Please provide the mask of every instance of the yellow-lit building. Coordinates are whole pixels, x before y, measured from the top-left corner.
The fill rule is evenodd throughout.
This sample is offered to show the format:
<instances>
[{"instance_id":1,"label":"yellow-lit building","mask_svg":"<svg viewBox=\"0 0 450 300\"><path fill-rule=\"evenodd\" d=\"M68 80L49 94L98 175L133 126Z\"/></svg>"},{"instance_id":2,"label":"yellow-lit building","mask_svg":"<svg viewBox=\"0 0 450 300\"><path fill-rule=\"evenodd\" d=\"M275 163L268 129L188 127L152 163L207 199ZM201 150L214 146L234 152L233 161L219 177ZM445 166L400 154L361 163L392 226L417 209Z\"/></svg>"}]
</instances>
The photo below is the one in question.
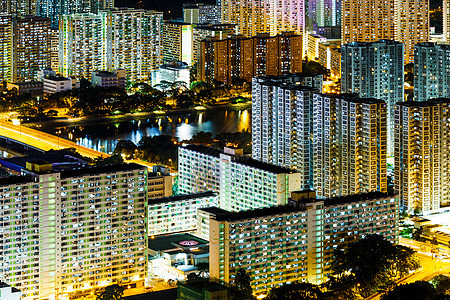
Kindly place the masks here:
<instances>
[{"instance_id":1,"label":"yellow-lit building","mask_svg":"<svg viewBox=\"0 0 450 300\"><path fill-rule=\"evenodd\" d=\"M163 63L169 63L175 61L181 61L186 63L190 66L192 66L194 60L193 37L193 29L194 25L186 23L181 22L169 21L164 21L163 24L162 36L163 54Z\"/></svg>"},{"instance_id":2,"label":"yellow-lit building","mask_svg":"<svg viewBox=\"0 0 450 300\"><path fill-rule=\"evenodd\" d=\"M269 289L285 283L297 281L307 281L314 284L324 283L331 272L330 266L334 250L339 247L346 247L357 239L369 234L379 234L394 243L398 242L398 220L399 208L397 196L378 192L361 194L342 197L316 200L315 198L296 199L297 195L303 192L292 192L291 205L279 206L231 213L223 210L199 209L199 213L209 225L210 256L209 254L210 277L225 283L234 284L237 270L241 268L245 269L250 278L252 288L257 295L266 294Z\"/></svg>"},{"instance_id":3,"label":"yellow-lit building","mask_svg":"<svg viewBox=\"0 0 450 300\"><path fill-rule=\"evenodd\" d=\"M332 76L340 77L341 71L341 57L340 40L335 40L333 41L320 42L318 46L318 62L323 66L330 70Z\"/></svg>"},{"instance_id":4,"label":"yellow-lit building","mask_svg":"<svg viewBox=\"0 0 450 300\"><path fill-rule=\"evenodd\" d=\"M359 98L354 95L343 94L339 95L331 94L315 94L313 108L313 137L314 189L318 196L333 197L376 191L387 192L387 169L386 164L387 130L387 106L384 101L371 98Z\"/></svg>"},{"instance_id":5,"label":"yellow-lit building","mask_svg":"<svg viewBox=\"0 0 450 300\"><path fill-rule=\"evenodd\" d=\"M401 102L397 103L395 111L395 177L394 190L399 194L401 207L409 213L425 213L450 204L450 161L449 157L450 149L450 98L439 98L427 101Z\"/></svg>"},{"instance_id":6,"label":"yellow-lit building","mask_svg":"<svg viewBox=\"0 0 450 300\"><path fill-rule=\"evenodd\" d=\"M4 14L0 16L0 80L10 82L23 82L36 80L37 72L42 69L49 67L51 54L50 49L50 19L32 16L22 17L14 17Z\"/></svg>"},{"instance_id":7,"label":"yellow-lit building","mask_svg":"<svg viewBox=\"0 0 450 300\"><path fill-rule=\"evenodd\" d=\"M41 69L49 68L51 61L50 34L50 19L46 18L27 16L13 19L13 31L14 35L13 42L13 50L12 81L19 82L31 81L36 80L37 74Z\"/></svg>"},{"instance_id":8,"label":"yellow-lit building","mask_svg":"<svg viewBox=\"0 0 450 300\"><path fill-rule=\"evenodd\" d=\"M405 50L405 64L413 62L414 58L414 45L421 42L428 42L429 38L429 23L428 0L402 0L376 1L342 0L342 25L341 32L342 44L347 44L353 42L373 42L385 39L398 41L404 44Z\"/></svg>"},{"instance_id":9,"label":"yellow-lit building","mask_svg":"<svg viewBox=\"0 0 450 300\"><path fill-rule=\"evenodd\" d=\"M0 81L11 81L12 63L12 40L13 34L12 19L11 15L0 15Z\"/></svg>"},{"instance_id":10,"label":"yellow-lit building","mask_svg":"<svg viewBox=\"0 0 450 300\"><path fill-rule=\"evenodd\" d=\"M307 55L308 59L314 61L319 59L319 44L322 43L326 42L326 38L323 37L319 35L313 34L309 34L307 37L308 41L307 46Z\"/></svg>"},{"instance_id":11,"label":"yellow-lit building","mask_svg":"<svg viewBox=\"0 0 450 300\"><path fill-rule=\"evenodd\" d=\"M286 32L280 35L272 36L268 34L259 34L251 38L247 38L241 35L232 36L225 40L220 40L216 38L210 38L201 42L201 51L199 64L198 68L199 80L210 82L214 79L231 85L233 79L240 78L249 81L256 76L271 75L275 76L301 72L302 68L302 37L291 32Z\"/></svg>"}]
</instances>

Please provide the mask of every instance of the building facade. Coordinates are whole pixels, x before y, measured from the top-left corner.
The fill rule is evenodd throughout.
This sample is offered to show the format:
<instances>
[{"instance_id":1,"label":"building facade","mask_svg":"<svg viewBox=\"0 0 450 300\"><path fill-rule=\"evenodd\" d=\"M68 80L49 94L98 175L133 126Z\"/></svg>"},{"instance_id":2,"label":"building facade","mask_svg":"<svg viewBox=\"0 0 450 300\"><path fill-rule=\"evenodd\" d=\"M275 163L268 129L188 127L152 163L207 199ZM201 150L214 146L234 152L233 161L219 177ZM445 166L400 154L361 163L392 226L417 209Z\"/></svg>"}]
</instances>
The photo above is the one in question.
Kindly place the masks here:
<instances>
[{"instance_id":1,"label":"building facade","mask_svg":"<svg viewBox=\"0 0 450 300\"><path fill-rule=\"evenodd\" d=\"M67 77L72 76L90 79L92 71L101 70L111 71L125 69L128 81L151 81L151 72L156 69L161 63L162 48L161 47L162 13L158 12L139 9L132 9L123 8L105 10L97 14L74 14L61 16L59 32L59 67L60 73Z\"/></svg>"},{"instance_id":2,"label":"building facade","mask_svg":"<svg viewBox=\"0 0 450 300\"><path fill-rule=\"evenodd\" d=\"M450 91L449 87L450 83L450 46L445 44L427 43L420 43L415 46L414 69L414 101L427 101L434 98L449 97L450 95Z\"/></svg>"},{"instance_id":3,"label":"building facade","mask_svg":"<svg viewBox=\"0 0 450 300\"><path fill-rule=\"evenodd\" d=\"M311 137L313 125L313 94L322 92L323 75L293 74L279 77L263 76L253 78L252 87L252 158L267 163L294 169L301 174L301 189L313 189L313 158Z\"/></svg>"},{"instance_id":4,"label":"building facade","mask_svg":"<svg viewBox=\"0 0 450 300\"><path fill-rule=\"evenodd\" d=\"M404 57L405 63L410 63L414 61L414 45L418 43L429 41L429 31L428 0L416 0L412 1L400 0L390 0L385 2L373 1L364 2L353 0L342 0L342 44L348 44L354 42L374 42L380 40L395 40L404 44Z\"/></svg>"},{"instance_id":5,"label":"building facade","mask_svg":"<svg viewBox=\"0 0 450 300\"><path fill-rule=\"evenodd\" d=\"M163 21L163 28L162 40L163 48L163 63L169 63L175 61L179 61L187 63L190 66L192 66L194 57L193 56L193 30L194 26L191 24L181 22L169 21Z\"/></svg>"},{"instance_id":6,"label":"building facade","mask_svg":"<svg viewBox=\"0 0 450 300\"><path fill-rule=\"evenodd\" d=\"M410 213L425 213L450 204L450 192L449 177L450 163L449 159L450 147L450 138L449 134L450 122L450 99L439 98L428 101L401 102L397 103L395 112L396 116L395 133L396 140L395 149L395 180L394 184L395 190L399 195L402 209Z\"/></svg>"},{"instance_id":7,"label":"building facade","mask_svg":"<svg viewBox=\"0 0 450 300\"><path fill-rule=\"evenodd\" d=\"M183 194L210 191L217 192L220 196L220 207L228 210L235 211L285 204L291 192L300 189L300 174L290 169L285 168L257 161L244 156L242 150L227 148L223 151L200 145L189 145L179 148L179 191Z\"/></svg>"},{"instance_id":8,"label":"building facade","mask_svg":"<svg viewBox=\"0 0 450 300\"><path fill-rule=\"evenodd\" d=\"M21 17L13 17L10 15L0 15L0 45L2 61L0 63L0 80L11 82L23 82L36 80L37 72L41 69L50 67L51 60L50 37L50 19L31 16Z\"/></svg>"},{"instance_id":9,"label":"building facade","mask_svg":"<svg viewBox=\"0 0 450 300\"><path fill-rule=\"evenodd\" d=\"M403 45L399 42L387 40L381 40L381 41L370 43L355 42L350 44L342 45L341 50L341 91L344 93L353 93L357 94L362 98L374 98L384 100L387 105L387 109L388 113L387 118L388 142L387 148L389 156L393 154L394 143L394 120L395 102L403 101L404 95L404 74Z\"/></svg>"},{"instance_id":10,"label":"building facade","mask_svg":"<svg viewBox=\"0 0 450 300\"><path fill-rule=\"evenodd\" d=\"M198 79L207 82L211 82L217 80L226 84L231 84L235 78L241 78L249 82L254 76L270 75L277 76L292 73L297 73L302 71L302 36L295 35L291 32L286 32L280 35L272 36L265 34L260 34L251 38L247 38L243 36L232 36L225 40L221 40L213 38L201 41L200 59L198 69Z\"/></svg>"},{"instance_id":11,"label":"building facade","mask_svg":"<svg viewBox=\"0 0 450 300\"><path fill-rule=\"evenodd\" d=\"M197 209L219 205L219 195L213 192L202 192L204 193L189 194L160 198L152 199L148 201L148 236L164 235L185 232L192 232L197 230Z\"/></svg>"},{"instance_id":12,"label":"building facade","mask_svg":"<svg viewBox=\"0 0 450 300\"><path fill-rule=\"evenodd\" d=\"M131 82L142 81L151 82L151 72L157 69L162 63L162 42L161 38L163 13L149 10L125 8L116 8L103 13L107 15L108 23L102 26L106 26L106 30L111 30L111 48L110 69L107 71L122 69L126 71L127 77ZM107 28L110 21L111 29Z\"/></svg>"},{"instance_id":13,"label":"building facade","mask_svg":"<svg viewBox=\"0 0 450 300\"><path fill-rule=\"evenodd\" d=\"M3 262L0 268L0 280L20 288L24 299L44 299L67 298L75 291L83 295L88 295L96 288L123 281L142 285L147 275L147 232L147 220L145 216L147 209L147 168L133 164L52 172L52 167L42 162L29 162L27 168L34 178L16 177L0 179L2 212L0 221L2 229L0 242Z\"/></svg>"},{"instance_id":14,"label":"building facade","mask_svg":"<svg viewBox=\"0 0 450 300\"><path fill-rule=\"evenodd\" d=\"M90 13L97 14L101 10L115 7L114 6L114 0L32 0L36 2L36 14L40 16L50 18L53 28L58 28L59 18L60 15L64 15L80 13Z\"/></svg>"},{"instance_id":15,"label":"building facade","mask_svg":"<svg viewBox=\"0 0 450 300\"><path fill-rule=\"evenodd\" d=\"M299 206L282 206L232 213L220 213L210 215L210 277L226 283L234 284L236 271L242 267L249 274L253 290L258 294L267 292L272 287L295 281L306 281L316 284L324 282L329 273L333 250L339 247L344 247L358 238L368 234L378 234L393 242L398 242L398 197L380 193L368 193L339 198L321 200L307 199Z\"/></svg>"},{"instance_id":16,"label":"building facade","mask_svg":"<svg viewBox=\"0 0 450 300\"><path fill-rule=\"evenodd\" d=\"M313 106L313 163L314 189L319 197L335 197L376 191L387 192L386 146L387 142L387 106L383 100L359 98L353 95L315 94Z\"/></svg>"}]
</instances>

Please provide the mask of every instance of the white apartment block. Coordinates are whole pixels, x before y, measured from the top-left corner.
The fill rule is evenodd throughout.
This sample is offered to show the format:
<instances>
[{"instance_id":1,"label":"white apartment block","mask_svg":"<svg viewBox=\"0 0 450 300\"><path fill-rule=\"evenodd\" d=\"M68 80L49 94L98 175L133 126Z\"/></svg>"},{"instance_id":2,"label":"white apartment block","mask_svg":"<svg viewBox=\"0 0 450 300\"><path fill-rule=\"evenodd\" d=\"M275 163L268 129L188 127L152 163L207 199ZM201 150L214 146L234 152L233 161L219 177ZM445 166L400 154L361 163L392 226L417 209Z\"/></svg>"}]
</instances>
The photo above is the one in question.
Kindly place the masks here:
<instances>
[{"instance_id":1,"label":"white apartment block","mask_svg":"<svg viewBox=\"0 0 450 300\"><path fill-rule=\"evenodd\" d=\"M148 236L153 236L167 234L186 232L191 232L197 230L197 209L202 208L219 205L219 196L213 192L205 192L201 193L182 195L153 199L149 199L148 204Z\"/></svg>"},{"instance_id":2,"label":"white apartment block","mask_svg":"<svg viewBox=\"0 0 450 300\"><path fill-rule=\"evenodd\" d=\"M427 43L421 43L414 46L414 101L427 101L434 98L449 97L450 95L450 46L445 44Z\"/></svg>"},{"instance_id":3,"label":"white apartment block","mask_svg":"<svg viewBox=\"0 0 450 300\"><path fill-rule=\"evenodd\" d=\"M341 46L341 77L342 85L341 89L342 93L354 93L363 98L374 98L384 100L387 105L387 125L388 139L387 150L389 155L393 155L394 143L394 117L395 103L404 100L404 45L400 42L389 40L381 40L373 43L355 42Z\"/></svg>"},{"instance_id":4,"label":"white apartment block","mask_svg":"<svg viewBox=\"0 0 450 300\"><path fill-rule=\"evenodd\" d=\"M69 299L74 291L82 295L88 295L99 287L125 281L142 286L147 275L147 258L146 254L147 240L147 168L134 164L78 169L60 172L52 172L51 165L40 162L29 162L26 169L32 170L33 178L20 177L4 178L0 179L0 250L2 261L0 265L0 280L14 287L20 287L23 299Z\"/></svg>"},{"instance_id":5,"label":"white apartment block","mask_svg":"<svg viewBox=\"0 0 450 300\"><path fill-rule=\"evenodd\" d=\"M313 124L313 92L322 92L323 75L305 75L296 77L292 75L278 77L266 76L254 77L252 83L252 158L263 162L294 169L300 173L301 179L301 189L313 189L312 140L311 136Z\"/></svg>"},{"instance_id":6,"label":"white apartment block","mask_svg":"<svg viewBox=\"0 0 450 300\"><path fill-rule=\"evenodd\" d=\"M227 148L223 151L200 145L190 145L179 148L179 189L181 194L208 191L214 191L220 194L220 207L232 211L237 211L286 204L291 192L300 189L300 174L290 169L277 166L257 161L244 156L241 149L235 149Z\"/></svg>"},{"instance_id":7,"label":"white apartment block","mask_svg":"<svg viewBox=\"0 0 450 300\"><path fill-rule=\"evenodd\" d=\"M426 213L450 204L450 122L450 99L439 98L428 101L415 102L397 102L395 114L396 119L395 130L396 143L395 148L395 180L394 184L395 192L399 194L401 208L409 213Z\"/></svg>"},{"instance_id":8,"label":"white apartment block","mask_svg":"<svg viewBox=\"0 0 450 300\"><path fill-rule=\"evenodd\" d=\"M65 91L71 90L72 88L72 79L70 78L61 77L53 76L48 76L43 78L43 93L47 95L48 95Z\"/></svg>"},{"instance_id":9,"label":"white apartment block","mask_svg":"<svg viewBox=\"0 0 450 300\"><path fill-rule=\"evenodd\" d=\"M313 135L314 189L318 196L329 197L344 196L357 193L364 193L376 191L387 192L386 141L386 104L381 100L366 98L359 98L353 95L315 94L313 108Z\"/></svg>"},{"instance_id":10,"label":"white apartment block","mask_svg":"<svg viewBox=\"0 0 450 300\"><path fill-rule=\"evenodd\" d=\"M399 210L398 197L376 192L322 200L309 199L293 200L291 205L279 206L239 212L205 211L209 215L210 277L226 283L233 284L236 272L239 268L245 269L251 278L251 284L256 294L265 293L271 288L287 282L306 281L316 284L324 282L329 273L333 250L339 247L344 247L359 237L371 234L380 234L393 243L398 243L398 222Z\"/></svg>"}]
</instances>

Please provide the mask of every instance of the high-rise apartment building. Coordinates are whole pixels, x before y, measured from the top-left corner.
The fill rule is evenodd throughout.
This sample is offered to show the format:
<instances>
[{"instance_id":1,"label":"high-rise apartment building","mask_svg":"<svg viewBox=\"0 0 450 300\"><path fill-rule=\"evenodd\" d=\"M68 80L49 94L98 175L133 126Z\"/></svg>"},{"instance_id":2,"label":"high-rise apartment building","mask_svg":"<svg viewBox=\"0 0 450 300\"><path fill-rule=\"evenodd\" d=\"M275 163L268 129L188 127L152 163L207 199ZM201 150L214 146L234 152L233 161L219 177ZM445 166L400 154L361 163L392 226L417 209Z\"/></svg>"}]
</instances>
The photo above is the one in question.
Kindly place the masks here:
<instances>
[{"instance_id":1,"label":"high-rise apartment building","mask_svg":"<svg viewBox=\"0 0 450 300\"><path fill-rule=\"evenodd\" d=\"M14 16L21 16L34 15L36 11L37 0L0 0L0 13L6 13L10 14Z\"/></svg>"},{"instance_id":2,"label":"high-rise apartment building","mask_svg":"<svg viewBox=\"0 0 450 300\"><path fill-rule=\"evenodd\" d=\"M0 54L2 58L0 64L0 80L10 82L19 82L32 81L36 80L37 72L42 69L49 67L51 62L50 39L50 19L30 16L24 17L14 17L4 14L0 16Z\"/></svg>"},{"instance_id":3,"label":"high-rise apartment building","mask_svg":"<svg viewBox=\"0 0 450 300\"><path fill-rule=\"evenodd\" d=\"M429 4L429 0L397 0L397 26L395 40L396 40L404 44L405 54L405 64L412 63L414 62L414 45L424 42L428 42L430 37Z\"/></svg>"},{"instance_id":4,"label":"high-rise apartment building","mask_svg":"<svg viewBox=\"0 0 450 300\"><path fill-rule=\"evenodd\" d=\"M366 2L362 1L348 0L342 0L342 44L348 44L354 42L374 42L380 40L395 40L404 44L405 53L404 51L405 63L411 63L414 59L414 45L421 42L427 42L429 39L429 29L428 0L416 0L412 1L402 0L391 0L384 2L371 0Z\"/></svg>"},{"instance_id":5,"label":"high-rise apartment building","mask_svg":"<svg viewBox=\"0 0 450 300\"><path fill-rule=\"evenodd\" d=\"M306 23L306 7L304 1L298 0L256 1L246 2L234 0L224 0L222 3L222 22L232 24L238 24L238 33L249 37L254 36L259 33L268 33L273 36L280 34L285 31L292 31L296 34L301 35L306 33L305 27Z\"/></svg>"},{"instance_id":6,"label":"high-rise apartment building","mask_svg":"<svg viewBox=\"0 0 450 300\"><path fill-rule=\"evenodd\" d=\"M102 15L90 14L72 14L70 15L64 15L60 17L59 34L59 73L66 77L73 77L90 79L92 71L108 69L108 60L107 55L110 51L107 41L111 39L111 34L110 30L105 30L103 26L104 20Z\"/></svg>"},{"instance_id":7,"label":"high-rise apartment building","mask_svg":"<svg viewBox=\"0 0 450 300\"><path fill-rule=\"evenodd\" d=\"M58 28L59 16L64 15L80 13L90 13L97 14L101 10L115 7L114 6L114 0L33 0L36 1L36 14L40 16L47 17L51 19L53 29L54 28Z\"/></svg>"},{"instance_id":8,"label":"high-rise apartment building","mask_svg":"<svg viewBox=\"0 0 450 300\"><path fill-rule=\"evenodd\" d=\"M169 63L175 61L181 61L187 63L190 67L193 63L194 56L193 53L193 25L187 23L172 21L164 21L163 24L162 42L163 46L163 63Z\"/></svg>"},{"instance_id":9,"label":"high-rise apartment building","mask_svg":"<svg viewBox=\"0 0 450 300\"><path fill-rule=\"evenodd\" d=\"M124 8L106 10L96 14L75 14L61 16L59 35L59 71L65 76L72 76L90 78L92 71L102 70L111 71L118 69L124 69L127 75L127 79L131 81L151 81L151 72L161 64L161 33L162 13L158 12L139 9L130 9Z\"/></svg>"},{"instance_id":10,"label":"high-rise apartment building","mask_svg":"<svg viewBox=\"0 0 450 300\"><path fill-rule=\"evenodd\" d=\"M201 42L201 51L198 69L199 80L210 82L217 80L230 85L235 78L241 78L249 82L254 76L271 75L276 76L285 74L301 72L302 68L302 36L295 35L291 32L286 32L280 35L272 36L265 34L259 34L251 38L247 38L243 36L232 36L225 40L221 40L212 38Z\"/></svg>"},{"instance_id":11,"label":"high-rise apartment building","mask_svg":"<svg viewBox=\"0 0 450 300\"><path fill-rule=\"evenodd\" d=\"M50 26L50 19L46 18L28 16L13 19L13 33L12 70L12 82L23 82L36 80L37 74L39 70L50 67L51 61Z\"/></svg>"},{"instance_id":12,"label":"high-rise apartment building","mask_svg":"<svg viewBox=\"0 0 450 300\"><path fill-rule=\"evenodd\" d=\"M204 39L214 37L220 40L226 39L229 36L236 34L236 25L230 24L217 24L213 25L198 25L193 27L193 59L194 63L199 62L201 58L200 56L201 50L201 43Z\"/></svg>"},{"instance_id":13,"label":"high-rise apartment building","mask_svg":"<svg viewBox=\"0 0 450 300\"><path fill-rule=\"evenodd\" d=\"M222 23L221 20L221 6L214 4L207 4L207 5L199 3L187 3L183 5L183 22L191 24L218 24Z\"/></svg>"},{"instance_id":14,"label":"high-rise apartment building","mask_svg":"<svg viewBox=\"0 0 450 300\"><path fill-rule=\"evenodd\" d=\"M13 50L12 46L13 42L13 35L12 16L7 14L0 14L0 82L7 81L11 81L12 63L12 55Z\"/></svg>"},{"instance_id":15,"label":"high-rise apartment building","mask_svg":"<svg viewBox=\"0 0 450 300\"><path fill-rule=\"evenodd\" d=\"M301 175L301 189L313 189L312 141L313 115L313 94L322 92L323 75L294 74L276 77L268 76L254 77L252 84L252 158L264 162L297 170Z\"/></svg>"},{"instance_id":16,"label":"high-rise apartment building","mask_svg":"<svg viewBox=\"0 0 450 300\"><path fill-rule=\"evenodd\" d=\"M445 42L450 42L450 1L448 0L443 0L443 37Z\"/></svg>"},{"instance_id":17,"label":"high-rise apartment building","mask_svg":"<svg viewBox=\"0 0 450 300\"><path fill-rule=\"evenodd\" d=\"M59 171L52 171L52 165L41 161L35 162L27 162L27 171L33 178L13 177L0 179L1 211L0 251L2 259L0 267L0 280L20 289L24 300L70 298L73 293L83 296L89 295L96 288L120 282L127 282L141 286L147 276L147 194L147 168L133 164Z\"/></svg>"},{"instance_id":18,"label":"high-rise apartment building","mask_svg":"<svg viewBox=\"0 0 450 300\"><path fill-rule=\"evenodd\" d=\"M381 41L370 43L358 42L342 45L341 50L341 91L344 93L354 93L363 98L374 98L384 100L387 105L387 119L388 141L387 149L389 155L393 155L394 127L394 108L396 102L403 101L404 93L404 74L403 45L399 42L388 40L381 40Z\"/></svg>"},{"instance_id":19,"label":"high-rise apartment building","mask_svg":"<svg viewBox=\"0 0 450 300\"><path fill-rule=\"evenodd\" d=\"M241 268L246 270L250 277L252 287L256 294L264 293L271 288L281 284L296 281L306 281L317 284L324 282L329 274L334 248L345 247L356 239L369 234L380 234L393 243L398 242L398 197L377 192L323 200L307 199L296 201L291 205L272 207L240 212L206 211L209 216L210 277L226 283L234 284L236 271Z\"/></svg>"},{"instance_id":20,"label":"high-rise apartment building","mask_svg":"<svg viewBox=\"0 0 450 300\"><path fill-rule=\"evenodd\" d=\"M401 207L409 213L425 213L450 204L450 186L449 182L450 172L450 99L446 98L439 98L428 101L401 102L396 104L395 119L395 184L394 182L395 192L399 194Z\"/></svg>"},{"instance_id":21,"label":"high-rise apartment building","mask_svg":"<svg viewBox=\"0 0 450 300\"><path fill-rule=\"evenodd\" d=\"M450 46L445 44L427 43L419 43L415 46L414 69L414 101L426 101L433 98L450 97Z\"/></svg>"},{"instance_id":22,"label":"high-rise apartment building","mask_svg":"<svg viewBox=\"0 0 450 300\"><path fill-rule=\"evenodd\" d=\"M387 192L386 139L387 105L381 100L366 98L359 98L354 95L315 94L313 106L313 137L314 189L318 196L329 197L344 196L359 193L365 193L374 191Z\"/></svg>"},{"instance_id":23,"label":"high-rise apartment building","mask_svg":"<svg viewBox=\"0 0 450 300\"><path fill-rule=\"evenodd\" d=\"M199 193L179 195L154 199L149 199L148 204L148 236L164 235L185 232L191 232L197 230L197 209L215 206L219 206L219 198L218 194L210 191Z\"/></svg>"},{"instance_id":24,"label":"high-rise apartment building","mask_svg":"<svg viewBox=\"0 0 450 300\"><path fill-rule=\"evenodd\" d=\"M179 165L179 190L181 194L194 193L206 191L213 191L218 193L220 197L220 207L232 211L237 211L286 204L291 192L300 189L300 174L290 169L277 166L257 161L243 155L242 149L235 149L227 148L223 151L200 145L189 145L184 147L180 147L178 159Z\"/></svg>"},{"instance_id":25,"label":"high-rise apartment building","mask_svg":"<svg viewBox=\"0 0 450 300\"><path fill-rule=\"evenodd\" d=\"M127 78L133 82L140 81L150 81L152 71L157 69L162 63L162 45L161 36L163 13L159 12L140 9L121 8L110 10L104 13L110 18L107 22L105 30L111 31L111 67L113 70L118 69L122 69L126 70ZM110 23L111 29L108 28Z\"/></svg>"}]
</instances>

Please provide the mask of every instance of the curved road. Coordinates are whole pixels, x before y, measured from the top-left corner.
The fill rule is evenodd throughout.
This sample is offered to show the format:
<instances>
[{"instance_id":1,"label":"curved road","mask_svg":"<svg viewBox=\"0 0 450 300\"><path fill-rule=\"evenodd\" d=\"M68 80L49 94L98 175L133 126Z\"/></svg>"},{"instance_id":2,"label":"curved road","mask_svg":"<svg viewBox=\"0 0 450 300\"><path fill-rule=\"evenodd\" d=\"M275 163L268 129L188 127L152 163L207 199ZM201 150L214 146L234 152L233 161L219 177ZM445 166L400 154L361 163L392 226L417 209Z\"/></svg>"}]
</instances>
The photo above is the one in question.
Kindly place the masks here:
<instances>
[{"instance_id":1,"label":"curved road","mask_svg":"<svg viewBox=\"0 0 450 300\"><path fill-rule=\"evenodd\" d=\"M20 142L46 151L53 149L75 148L81 155L91 158L104 157L108 157L108 154L78 145L71 141L46 133L33 129L19 125L12 125L11 123L4 121L0 121L0 135Z\"/></svg>"}]
</instances>

